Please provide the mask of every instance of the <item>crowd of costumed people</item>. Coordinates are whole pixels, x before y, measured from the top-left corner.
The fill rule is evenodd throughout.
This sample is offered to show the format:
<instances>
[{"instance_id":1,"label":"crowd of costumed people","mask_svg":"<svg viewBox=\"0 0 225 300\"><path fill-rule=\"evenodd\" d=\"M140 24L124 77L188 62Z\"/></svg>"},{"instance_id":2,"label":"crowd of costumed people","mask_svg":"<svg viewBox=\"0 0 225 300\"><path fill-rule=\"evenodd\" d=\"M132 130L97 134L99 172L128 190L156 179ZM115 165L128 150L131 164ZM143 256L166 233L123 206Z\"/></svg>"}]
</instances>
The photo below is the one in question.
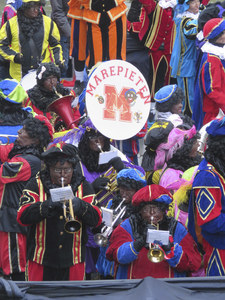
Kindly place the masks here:
<instances>
[{"instance_id":1,"label":"crowd of costumed people","mask_svg":"<svg viewBox=\"0 0 225 300\"><path fill-rule=\"evenodd\" d=\"M0 36L0 278L16 281L55 281L133 279L142 279L146 277L163 278L225 276L224 218L225 214L225 115L225 58L224 54L225 38L225 1L212 3L207 0L134 0L128 3L123 0L117 1L51 0L51 17L46 15L45 0L7 0L2 13Z\"/></svg>"}]
</instances>

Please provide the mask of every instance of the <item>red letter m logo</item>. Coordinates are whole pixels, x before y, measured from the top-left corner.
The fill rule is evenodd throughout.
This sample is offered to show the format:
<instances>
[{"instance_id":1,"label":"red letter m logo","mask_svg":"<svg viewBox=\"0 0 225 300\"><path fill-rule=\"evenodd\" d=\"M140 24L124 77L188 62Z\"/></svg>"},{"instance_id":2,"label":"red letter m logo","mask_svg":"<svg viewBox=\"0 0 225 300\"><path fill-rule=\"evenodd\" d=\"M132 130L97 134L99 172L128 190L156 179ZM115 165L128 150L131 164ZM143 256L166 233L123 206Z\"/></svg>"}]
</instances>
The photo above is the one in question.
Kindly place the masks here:
<instances>
[{"instance_id":1,"label":"red letter m logo","mask_svg":"<svg viewBox=\"0 0 225 300\"><path fill-rule=\"evenodd\" d=\"M132 112L130 111L130 107L128 103L125 98L125 92L130 89L128 88L123 87L122 90L118 96L118 94L116 89L115 86L113 86L105 85L104 89L105 101L106 102L105 107L103 111L103 119L112 120L116 121L116 111L119 111L119 121L133 122L132 121Z\"/></svg>"}]
</instances>

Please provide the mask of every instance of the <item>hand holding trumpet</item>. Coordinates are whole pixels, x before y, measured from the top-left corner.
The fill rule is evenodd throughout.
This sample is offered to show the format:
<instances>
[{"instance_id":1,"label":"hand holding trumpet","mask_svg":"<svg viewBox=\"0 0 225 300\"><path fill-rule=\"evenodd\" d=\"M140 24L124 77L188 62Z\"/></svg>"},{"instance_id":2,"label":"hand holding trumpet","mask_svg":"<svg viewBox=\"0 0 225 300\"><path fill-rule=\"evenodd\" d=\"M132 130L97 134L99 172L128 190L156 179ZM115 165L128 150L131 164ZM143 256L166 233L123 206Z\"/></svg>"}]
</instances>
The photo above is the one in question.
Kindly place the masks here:
<instances>
[{"instance_id":1,"label":"hand holding trumpet","mask_svg":"<svg viewBox=\"0 0 225 300\"><path fill-rule=\"evenodd\" d=\"M95 179L92 183L92 187L94 188L95 192L97 192L102 189L106 189L108 183L110 182L110 179L106 177L99 177Z\"/></svg>"}]
</instances>

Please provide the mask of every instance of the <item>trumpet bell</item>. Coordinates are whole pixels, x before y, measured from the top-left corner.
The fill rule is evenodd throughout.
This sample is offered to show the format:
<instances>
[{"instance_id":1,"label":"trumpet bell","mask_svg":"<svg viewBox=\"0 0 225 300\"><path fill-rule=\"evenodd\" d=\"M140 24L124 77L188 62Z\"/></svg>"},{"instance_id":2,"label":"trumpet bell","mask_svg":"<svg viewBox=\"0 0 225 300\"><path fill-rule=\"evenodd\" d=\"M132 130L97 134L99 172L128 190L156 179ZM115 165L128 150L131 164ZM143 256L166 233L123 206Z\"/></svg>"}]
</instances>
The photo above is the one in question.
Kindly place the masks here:
<instances>
[{"instance_id":1,"label":"trumpet bell","mask_svg":"<svg viewBox=\"0 0 225 300\"><path fill-rule=\"evenodd\" d=\"M94 236L94 240L97 245L101 247L106 247L108 244L108 238L103 235L104 234L99 233Z\"/></svg>"},{"instance_id":2,"label":"trumpet bell","mask_svg":"<svg viewBox=\"0 0 225 300\"><path fill-rule=\"evenodd\" d=\"M147 256L150 261L154 263L158 263L161 262L164 258L164 254L162 250L156 247L152 248L154 249L150 249Z\"/></svg>"},{"instance_id":3,"label":"trumpet bell","mask_svg":"<svg viewBox=\"0 0 225 300\"><path fill-rule=\"evenodd\" d=\"M81 226L79 222L74 220L69 220L71 221L67 221L64 226L65 231L72 234L79 231L81 227Z\"/></svg>"}]
</instances>

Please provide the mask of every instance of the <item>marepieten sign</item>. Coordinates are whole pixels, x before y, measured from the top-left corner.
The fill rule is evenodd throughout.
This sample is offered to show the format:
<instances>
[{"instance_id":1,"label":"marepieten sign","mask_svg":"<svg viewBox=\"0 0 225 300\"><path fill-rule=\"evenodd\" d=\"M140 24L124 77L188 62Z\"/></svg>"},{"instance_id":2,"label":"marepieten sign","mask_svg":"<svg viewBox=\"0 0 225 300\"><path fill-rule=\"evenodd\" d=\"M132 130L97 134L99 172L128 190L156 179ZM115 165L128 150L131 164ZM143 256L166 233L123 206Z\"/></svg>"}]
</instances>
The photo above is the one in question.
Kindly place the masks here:
<instances>
[{"instance_id":1,"label":"marepieten sign","mask_svg":"<svg viewBox=\"0 0 225 300\"><path fill-rule=\"evenodd\" d=\"M126 61L118 60L111 60L100 64L94 71L90 77L86 90L86 105L89 116L96 128L104 135L112 139L118 140L122 140L130 138L137 134L142 129L146 122L149 115L151 99L147 82L141 72L134 66Z\"/></svg>"}]
</instances>

